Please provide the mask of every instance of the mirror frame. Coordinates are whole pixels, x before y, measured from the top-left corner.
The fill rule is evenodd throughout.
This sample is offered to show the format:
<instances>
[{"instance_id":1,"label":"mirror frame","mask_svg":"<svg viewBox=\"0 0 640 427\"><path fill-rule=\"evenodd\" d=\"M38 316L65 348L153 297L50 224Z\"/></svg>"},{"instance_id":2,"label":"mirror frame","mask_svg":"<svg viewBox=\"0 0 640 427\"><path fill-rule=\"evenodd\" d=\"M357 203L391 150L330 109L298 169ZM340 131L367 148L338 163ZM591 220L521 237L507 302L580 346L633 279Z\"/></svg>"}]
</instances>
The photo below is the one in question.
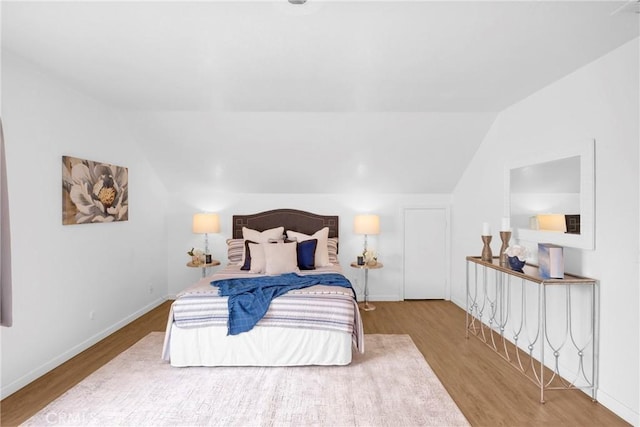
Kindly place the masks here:
<instances>
[{"instance_id":1,"label":"mirror frame","mask_svg":"<svg viewBox=\"0 0 640 427\"><path fill-rule=\"evenodd\" d=\"M505 188L504 207L504 213L506 217L511 217L510 184L510 170L575 156L580 156L580 234L574 234L526 229L521 228L514 230L514 238L531 242L556 244L562 246L583 249L595 250L595 139L557 144L552 153L539 153L534 156L527 156L527 160L520 163L516 162L505 166L504 177Z\"/></svg>"}]
</instances>

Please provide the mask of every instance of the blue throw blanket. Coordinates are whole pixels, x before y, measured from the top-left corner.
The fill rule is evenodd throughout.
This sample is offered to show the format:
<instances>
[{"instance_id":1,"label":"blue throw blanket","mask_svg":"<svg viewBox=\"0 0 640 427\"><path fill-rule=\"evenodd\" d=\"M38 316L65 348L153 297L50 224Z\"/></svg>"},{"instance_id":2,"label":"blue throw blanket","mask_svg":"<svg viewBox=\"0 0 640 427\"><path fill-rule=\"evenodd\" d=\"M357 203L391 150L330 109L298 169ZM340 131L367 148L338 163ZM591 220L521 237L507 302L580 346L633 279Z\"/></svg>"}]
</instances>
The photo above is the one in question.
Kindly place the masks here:
<instances>
[{"instance_id":1,"label":"blue throw blanket","mask_svg":"<svg viewBox=\"0 0 640 427\"><path fill-rule=\"evenodd\" d=\"M228 327L228 335L236 335L251 330L256 324L266 314L273 299L290 291L320 284L324 285L345 287L353 289L351 283L343 275L334 273L310 275L301 276L295 273L289 273L276 276L265 276L249 278L236 278L214 281L210 284L219 287L219 296L228 296L228 310L229 314Z\"/></svg>"}]
</instances>

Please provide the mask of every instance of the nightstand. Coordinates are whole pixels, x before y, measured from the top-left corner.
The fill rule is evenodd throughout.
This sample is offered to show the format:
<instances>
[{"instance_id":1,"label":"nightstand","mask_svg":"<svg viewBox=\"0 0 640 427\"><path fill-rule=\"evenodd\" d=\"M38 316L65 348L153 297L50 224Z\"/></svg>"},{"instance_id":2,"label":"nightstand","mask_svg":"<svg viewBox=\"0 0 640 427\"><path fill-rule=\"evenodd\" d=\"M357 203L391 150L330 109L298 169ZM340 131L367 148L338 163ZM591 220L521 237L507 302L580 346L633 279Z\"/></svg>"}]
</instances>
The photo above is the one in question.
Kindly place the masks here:
<instances>
[{"instance_id":1,"label":"nightstand","mask_svg":"<svg viewBox=\"0 0 640 427\"><path fill-rule=\"evenodd\" d=\"M350 264L351 267L360 269L365 271L365 276L364 299L364 303L360 307L365 311L370 311L375 310L375 306L368 302L368 271L374 269L378 269L383 268L383 263L378 262L374 265L369 265L365 263L364 265L358 265L355 261Z\"/></svg>"},{"instance_id":2,"label":"nightstand","mask_svg":"<svg viewBox=\"0 0 640 427\"><path fill-rule=\"evenodd\" d=\"M206 277L206 272L207 268L216 266L220 265L220 261L216 260L212 260L211 263L203 264L195 264L191 261L186 264L187 267L198 268L202 268L202 278Z\"/></svg>"}]
</instances>

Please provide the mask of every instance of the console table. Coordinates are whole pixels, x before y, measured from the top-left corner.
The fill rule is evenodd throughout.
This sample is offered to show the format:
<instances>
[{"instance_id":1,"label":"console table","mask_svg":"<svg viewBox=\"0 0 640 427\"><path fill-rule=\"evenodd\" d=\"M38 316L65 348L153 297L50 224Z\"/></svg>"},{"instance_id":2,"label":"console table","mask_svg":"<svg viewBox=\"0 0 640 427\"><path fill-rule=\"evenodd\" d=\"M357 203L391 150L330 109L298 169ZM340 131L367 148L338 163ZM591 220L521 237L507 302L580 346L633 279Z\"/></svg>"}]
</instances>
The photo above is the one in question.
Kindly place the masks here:
<instances>
[{"instance_id":1,"label":"console table","mask_svg":"<svg viewBox=\"0 0 640 427\"><path fill-rule=\"evenodd\" d=\"M492 262L482 261L480 257L468 256L466 260L466 337L474 335L540 388L540 402L544 403L545 390L580 389L590 393L592 400L596 401L598 369L598 301L597 280L565 273L564 279L545 279L540 277L537 266L527 264L521 273L499 265L499 257L494 257Z\"/></svg>"}]
</instances>

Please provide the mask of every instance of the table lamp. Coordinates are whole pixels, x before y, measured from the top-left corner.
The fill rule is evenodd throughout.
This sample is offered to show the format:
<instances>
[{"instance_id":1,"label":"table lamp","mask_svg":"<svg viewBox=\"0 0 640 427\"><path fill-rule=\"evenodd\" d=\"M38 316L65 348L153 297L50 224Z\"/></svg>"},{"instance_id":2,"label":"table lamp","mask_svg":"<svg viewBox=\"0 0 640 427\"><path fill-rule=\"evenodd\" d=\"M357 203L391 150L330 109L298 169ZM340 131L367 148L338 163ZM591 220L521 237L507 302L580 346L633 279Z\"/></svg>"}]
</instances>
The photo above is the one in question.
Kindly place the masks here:
<instances>
[{"instance_id":1,"label":"table lamp","mask_svg":"<svg viewBox=\"0 0 640 427\"><path fill-rule=\"evenodd\" d=\"M205 246L205 250L204 248L205 255L209 253L208 248L208 233L217 233L220 231L220 227L219 218L217 214L213 213L196 213L193 217L192 229L193 233L200 234L204 234Z\"/></svg>"},{"instance_id":2,"label":"table lamp","mask_svg":"<svg viewBox=\"0 0 640 427\"><path fill-rule=\"evenodd\" d=\"M354 222L354 232L357 234L364 234L364 249L363 253L367 251L367 235L376 235L380 233L379 219L378 215L368 214L362 215L356 215Z\"/></svg>"}]
</instances>

